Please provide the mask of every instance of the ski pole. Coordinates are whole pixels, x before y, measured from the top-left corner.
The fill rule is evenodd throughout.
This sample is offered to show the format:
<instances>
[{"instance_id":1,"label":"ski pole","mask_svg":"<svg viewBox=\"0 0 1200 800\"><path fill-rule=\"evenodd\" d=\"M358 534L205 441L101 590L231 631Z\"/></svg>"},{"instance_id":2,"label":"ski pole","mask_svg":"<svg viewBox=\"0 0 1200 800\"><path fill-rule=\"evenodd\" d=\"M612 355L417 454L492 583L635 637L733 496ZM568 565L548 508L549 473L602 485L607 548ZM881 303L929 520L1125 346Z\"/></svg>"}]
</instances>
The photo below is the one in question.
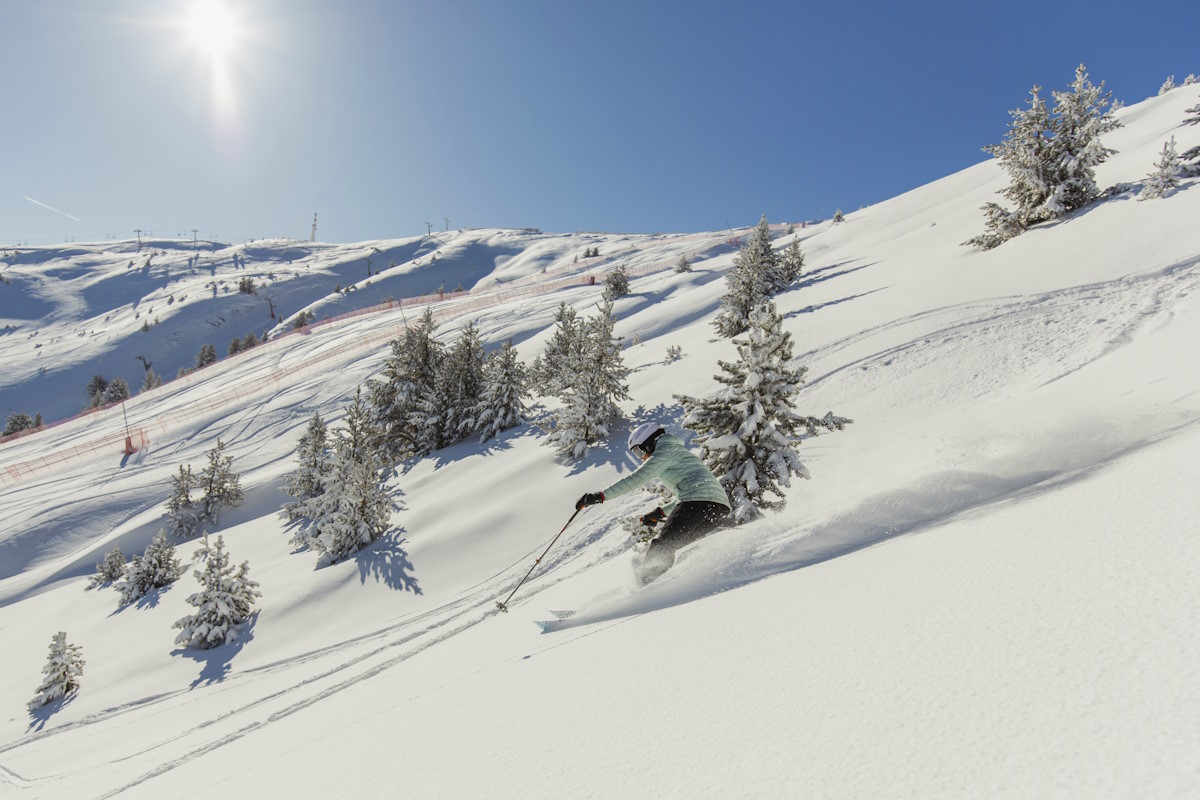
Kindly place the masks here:
<instances>
[{"instance_id":1,"label":"ski pole","mask_svg":"<svg viewBox=\"0 0 1200 800\"><path fill-rule=\"evenodd\" d=\"M519 588L528 578L536 567L549 551L554 544L575 518L586 506L577 509L567 522L534 563L526 574L503 602L497 601L496 604L500 611L507 613L508 611L507 604Z\"/></svg>"}]
</instances>

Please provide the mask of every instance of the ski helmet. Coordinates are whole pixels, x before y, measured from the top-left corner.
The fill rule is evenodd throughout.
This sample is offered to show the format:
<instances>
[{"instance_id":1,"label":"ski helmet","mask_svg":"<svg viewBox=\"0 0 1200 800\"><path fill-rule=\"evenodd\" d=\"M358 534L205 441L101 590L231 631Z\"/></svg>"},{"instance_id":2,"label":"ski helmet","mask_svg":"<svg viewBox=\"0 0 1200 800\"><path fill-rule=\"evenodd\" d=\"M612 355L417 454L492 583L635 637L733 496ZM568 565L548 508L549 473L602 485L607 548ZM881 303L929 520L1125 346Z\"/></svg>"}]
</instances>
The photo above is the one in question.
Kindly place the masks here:
<instances>
[{"instance_id":1,"label":"ski helmet","mask_svg":"<svg viewBox=\"0 0 1200 800\"><path fill-rule=\"evenodd\" d=\"M653 421L637 426L629 435L628 444L629 450L638 450L648 454L653 453L654 443L658 436L665 432L663 427Z\"/></svg>"}]
</instances>

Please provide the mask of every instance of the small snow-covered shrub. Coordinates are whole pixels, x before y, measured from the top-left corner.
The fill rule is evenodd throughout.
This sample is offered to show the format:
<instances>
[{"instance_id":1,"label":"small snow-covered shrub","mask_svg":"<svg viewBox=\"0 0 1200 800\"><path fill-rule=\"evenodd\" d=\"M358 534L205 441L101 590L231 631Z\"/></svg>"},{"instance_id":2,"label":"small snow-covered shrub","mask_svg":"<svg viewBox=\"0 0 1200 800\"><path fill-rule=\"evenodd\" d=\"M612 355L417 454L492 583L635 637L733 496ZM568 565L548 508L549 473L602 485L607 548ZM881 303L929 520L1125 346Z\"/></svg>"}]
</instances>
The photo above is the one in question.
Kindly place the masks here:
<instances>
[{"instance_id":1,"label":"small snow-covered shrub","mask_svg":"<svg viewBox=\"0 0 1200 800\"><path fill-rule=\"evenodd\" d=\"M629 277L626 267L622 264L613 269L606 277L606 296L610 298L616 298L624 296L630 293Z\"/></svg>"},{"instance_id":2,"label":"small snow-covered shrub","mask_svg":"<svg viewBox=\"0 0 1200 800\"><path fill-rule=\"evenodd\" d=\"M1144 191L1139 199L1150 199L1170 196L1179 187L1180 179L1184 172L1183 165L1175 150L1175 137L1171 136L1169 140L1165 142L1159 159L1155 165L1155 170L1146 178Z\"/></svg>"},{"instance_id":3,"label":"small snow-covered shrub","mask_svg":"<svg viewBox=\"0 0 1200 800\"><path fill-rule=\"evenodd\" d=\"M91 576L87 589L90 589L112 583L121 578L125 570L126 563L124 555L118 545L114 545L112 549L107 553L103 561L97 563L96 573Z\"/></svg>"},{"instance_id":4,"label":"small snow-covered shrub","mask_svg":"<svg viewBox=\"0 0 1200 800\"><path fill-rule=\"evenodd\" d=\"M187 598L187 602L197 609L196 613L177 620L172 627L182 629L174 643L205 650L234 640L237 635L236 626L248 619L256 598L262 596L258 589L259 584L248 577L248 562L244 562L235 570L229 563L229 557L224 548L223 537L219 536L214 544L210 545L206 534L201 554L205 561L205 569L193 572L203 588Z\"/></svg>"},{"instance_id":5,"label":"small snow-covered shrub","mask_svg":"<svg viewBox=\"0 0 1200 800\"><path fill-rule=\"evenodd\" d=\"M83 673L84 662L80 646L66 642L66 632L60 631L54 635L49 650L48 660L43 668L44 678L37 690L37 695L28 703L31 710L39 708L77 690Z\"/></svg>"},{"instance_id":6,"label":"small snow-covered shrub","mask_svg":"<svg viewBox=\"0 0 1200 800\"><path fill-rule=\"evenodd\" d=\"M167 586L179 578L183 571L181 564L175 553L175 548L169 543L165 531L160 531L141 556L136 556L125 566L120 580L115 587L121 594L120 602L122 606L135 602L152 590Z\"/></svg>"}]
</instances>

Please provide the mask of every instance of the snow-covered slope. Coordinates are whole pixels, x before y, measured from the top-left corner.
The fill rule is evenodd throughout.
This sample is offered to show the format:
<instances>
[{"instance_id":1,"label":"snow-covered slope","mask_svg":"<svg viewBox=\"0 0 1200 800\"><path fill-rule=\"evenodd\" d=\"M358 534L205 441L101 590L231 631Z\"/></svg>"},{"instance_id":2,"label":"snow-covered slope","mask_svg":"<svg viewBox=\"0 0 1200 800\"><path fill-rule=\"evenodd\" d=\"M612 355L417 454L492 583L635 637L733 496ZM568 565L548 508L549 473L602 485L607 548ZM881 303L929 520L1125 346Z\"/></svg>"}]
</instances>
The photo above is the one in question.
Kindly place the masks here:
<instances>
[{"instance_id":1,"label":"snow-covered slope","mask_svg":"<svg viewBox=\"0 0 1200 800\"><path fill-rule=\"evenodd\" d=\"M728 249L729 233L660 236L597 234L546 235L534 230L471 230L441 232L418 238L335 245L284 240L261 240L241 245L173 240L143 240L0 250L0 274L8 281L0 295L0 327L12 365L0 379L0 415L41 413L47 423L73 416L89 405L85 387L94 374L124 379L135 392L143 384L144 357L160 377L173 378L181 368L191 367L202 344L211 342L223 357L233 339L274 337L289 331L301 311L317 321L394 300L467 290L481 293L568 277L599 276L619 263L633 270L688 251L694 257ZM600 256L582 257L594 247Z\"/></svg>"},{"instance_id":2,"label":"snow-covered slope","mask_svg":"<svg viewBox=\"0 0 1200 800\"><path fill-rule=\"evenodd\" d=\"M1141 202L1125 194L981 254L958 244L983 229L979 209L1005 181L988 162L829 224L796 228L808 258L801 285L777 298L809 376L800 411L848 415L855 424L802 446L813 479L791 488L787 510L700 543L659 583L631 592L629 544L618 521L651 503L633 496L583 512L512 602L508 616L494 609L570 515L579 493L602 488L633 468L618 438L577 464L561 464L528 426L486 444L449 447L393 477L395 532L348 562L316 570L312 553L289 551L279 489L301 430L315 409L332 418L382 361L387 339L413 314L412 307L352 318L274 341L129 404L131 426L150 431L146 447L128 458L120 453L121 417L108 411L0 445L0 467L27 465L0 498L0 786L15 797L275 796L722 797L1188 796L1200 782L1200 545L1195 532L1200 431L1200 189L1194 179L1171 198ZM148 269L127 243L38 250L5 260L0 313L9 319L3 405L53 419L76 411L91 373L142 368L132 357L150 345L172 375L216 329L238 336L268 323L263 299L236 293L243 274L270 286L283 320L306 308L321 317L461 283L473 293L436 305L447 338L472 319L492 347L511 335L526 361L539 353L560 300L587 311L598 298L582 250L666 269L638 277L616 308L632 374L628 423L657 419L678 428L675 394L711 392L717 360L734 355L710 326L733 254L723 233L659 238L477 231L438 235L436 268L430 239L344 246L268 242L205 252L187 273L190 252L159 245ZM85 591L86 577L113 543L137 553L161 526L168 476L184 463L197 465L218 438L227 443L249 497L221 526L234 561L248 560L264 595L247 637L207 653L176 650L170 623L187 613L192 577L120 611L112 591ZM1172 133L1182 148L1200 144L1200 126L1179 126L1195 94L1183 88L1123 110L1126 126L1105 142L1119 151L1099 172L1101 185L1141 180ZM81 691L60 708L28 714L51 635L63 629L88 660ZM529 622L560 606L581 609L559 632L543 635ZM541 286L567 275L557 290L508 300L498 289ZM669 269L681 251L694 254L694 273ZM42 454L67 453L88 445L45 468L28 467ZM140 332L152 304L161 324Z\"/></svg>"}]
</instances>

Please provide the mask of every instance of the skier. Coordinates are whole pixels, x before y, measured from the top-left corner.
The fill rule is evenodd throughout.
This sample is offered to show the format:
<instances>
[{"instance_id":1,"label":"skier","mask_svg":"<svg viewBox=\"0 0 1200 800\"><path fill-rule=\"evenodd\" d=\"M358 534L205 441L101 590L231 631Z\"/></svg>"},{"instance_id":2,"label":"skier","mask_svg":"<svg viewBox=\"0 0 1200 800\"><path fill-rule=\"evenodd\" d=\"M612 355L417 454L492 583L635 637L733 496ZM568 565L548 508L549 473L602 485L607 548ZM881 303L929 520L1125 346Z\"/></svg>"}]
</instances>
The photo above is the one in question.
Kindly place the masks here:
<instances>
[{"instance_id":1,"label":"skier","mask_svg":"<svg viewBox=\"0 0 1200 800\"><path fill-rule=\"evenodd\" d=\"M674 564L676 550L728 524L731 507L724 489L700 458L689 452L681 439L665 432L664 427L652 422L640 425L631 432L627 447L643 462L635 472L600 492L584 494L576 503L578 509L621 496L658 478L678 499L666 509L660 507L641 517L642 523L652 528L665 519L664 527L651 543L641 567L639 576L642 586L655 580Z\"/></svg>"}]
</instances>

